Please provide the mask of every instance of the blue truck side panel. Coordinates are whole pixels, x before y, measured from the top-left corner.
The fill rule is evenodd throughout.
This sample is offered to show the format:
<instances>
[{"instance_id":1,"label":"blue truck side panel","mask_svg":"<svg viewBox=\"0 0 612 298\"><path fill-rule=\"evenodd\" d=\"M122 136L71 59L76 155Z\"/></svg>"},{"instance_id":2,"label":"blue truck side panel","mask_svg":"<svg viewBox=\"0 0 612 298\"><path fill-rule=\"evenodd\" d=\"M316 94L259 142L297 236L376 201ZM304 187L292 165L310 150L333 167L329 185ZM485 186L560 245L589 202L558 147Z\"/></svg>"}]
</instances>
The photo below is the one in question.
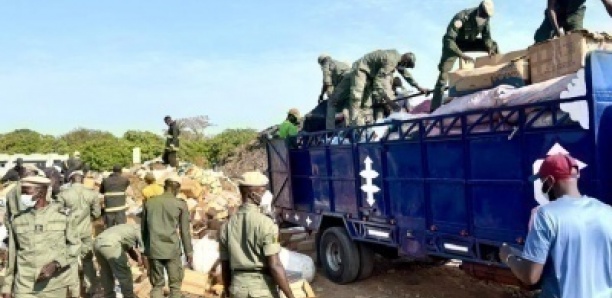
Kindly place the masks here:
<instances>
[{"instance_id":1,"label":"blue truck side panel","mask_svg":"<svg viewBox=\"0 0 612 298\"><path fill-rule=\"evenodd\" d=\"M284 140L272 140L268 146L270 177L277 208L285 221L317 230L325 217L341 218L353 239L395 247L402 254L418 257L432 255L486 263L497 262L496 249L503 241L521 245L526 237L528 220L532 209L538 204L534 199L534 186L526 180L532 173L534 161L542 159L556 143L588 166L581 171L580 188L585 193L611 204L612 165L612 52L596 52L587 58L586 77L586 95L573 98L531 105L449 115L394 124L390 132L397 132L397 139L374 140L367 136L372 127L361 127L338 131L299 135L289 151ZM560 103L587 102L589 109L589 130L558 114ZM540 109L540 116L553 115L552 126L540 127L526 116L535 108ZM467 121L467 116L481 115L476 124ZM462 131L453 133L453 125L460 125ZM344 138L362 141L343 143ZM505 120L500 122L487 121L495 118ZM489 129L475 129L487 124ZM501 124L512 122L513 126Z\"/></svg>"}]
</instances>

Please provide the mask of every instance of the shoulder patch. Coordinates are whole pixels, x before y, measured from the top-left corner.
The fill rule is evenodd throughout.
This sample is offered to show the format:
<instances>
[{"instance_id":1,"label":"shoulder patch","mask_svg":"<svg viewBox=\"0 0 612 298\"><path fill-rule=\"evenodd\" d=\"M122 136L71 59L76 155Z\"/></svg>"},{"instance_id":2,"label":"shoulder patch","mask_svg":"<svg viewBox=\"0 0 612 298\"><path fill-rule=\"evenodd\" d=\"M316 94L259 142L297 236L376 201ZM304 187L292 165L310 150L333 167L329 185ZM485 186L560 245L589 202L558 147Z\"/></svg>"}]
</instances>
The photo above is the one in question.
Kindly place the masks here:
<instances>
[{"instance_id":1,"label":"shoulder patch","mask_svg":"<svg viewBox=\"0 0 612 298\"><path fill-rule=\"evenodd\" d=\"M460 20L455 20L453 24L455 28L459 29L463 26L463 22Z\"/></svg>"},{"instance_id":2,"label":"shoulder patch","mask_svg":"<svg viewBox=\"0 0 612 298\"><path fill-rule=\"evenodd\" d=\"M72 213L72 209L68 207L63 207L59 209L59 211L60 213L66 215L64 216L68 216Z\"/></svg>"}]
</instances>

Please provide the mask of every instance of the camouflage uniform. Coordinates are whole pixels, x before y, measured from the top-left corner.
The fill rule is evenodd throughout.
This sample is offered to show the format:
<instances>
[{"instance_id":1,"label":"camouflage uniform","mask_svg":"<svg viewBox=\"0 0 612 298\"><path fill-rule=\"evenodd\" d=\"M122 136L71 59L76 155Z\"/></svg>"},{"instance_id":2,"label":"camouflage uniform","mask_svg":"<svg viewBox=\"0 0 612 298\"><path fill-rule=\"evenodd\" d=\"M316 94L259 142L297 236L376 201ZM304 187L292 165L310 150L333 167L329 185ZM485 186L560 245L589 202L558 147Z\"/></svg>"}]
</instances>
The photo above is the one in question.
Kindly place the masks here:
<instances>
[{"instance_id":1,"label":"camouflage uniform","mask_svg":"<svg viewBox=\"0 0 612 298\"><path fill-rule=\"evenodd\" d=\"M260 208L253 204L243 204L222 228L220 232L220 260L229 261L232 272L232 281L229 289L230 297L234 298L279 297L276 285L267 266L267 257L280 253L280 245L278 241L278 229L271 219L260 212Z\"/></svg>"},{"instance_id":2,"label":"camouflage uniform","mask_svg":"<svg viewBox=\"0 0 612 298\"><path fill-rule=\"evenodd\" d=\"M8 267L1 293L13 293L15 297L47 297L52 298L65 297L68 290L73 284L73 277L76 273L80 246L78 235L72 227L72 218L69 209L57 204L50 204L45 207L37 210L32 207L12 216L11 229L9 233ZM36 280L43 266L56 261L62 268L49 279L37 282ZM72 291L72 297L79 297L80 293Z\"/></svg>"},{"instance_id":3,"label":"camouflage uniform","mask_svg":"<svg viewBox=\"0 0 612 298\"><path fill-rule=\"evenodd\" d=\"M448 74L452 69L457 59L465 52L486 52L490 51L496 53L498 52L498 48L497 43L491 38L490 19L480 26L476 23L476 17L479 8L472 8L460 12L454 16L447 28L447 32L443 39L443 45L442 56L438 68L440 72L434 91L431 107L432 111L438 108L442 102L444 90L448 80Z\"/></svg>"},{"instance_id":4,"label":"camouflage uniform","mask_svg":"<svg viewBox=\"0 0 612 298\"><path fill-rule=\"evenodd\" d=\"M585 4L587 0L557 0L557 6L555 10L557 13L557 21L560 28L567 32L584 29L583 25L586 8ZM541 25L536 32L534 38L536 43L551 39L556 34L556 30L551 22L547 11L544 12L545 17Z\"/></svg>"},{"instance_id":5,"label":"camouflage uniform","mask_svg":"<svg viewBox=\"0 0 612 298\"><path fill-rule=\"evenodd\" d=\"M326 129L335 129L335 123L336 107L331 99L335 89L335 87L339 85L343 78L346 73L350 71L350 66L346 63L331 59L325 59L321 66L323 74L323 84L328 86L327 91L328 100L327 101Z\"/></svg>"},{"instance_id":6,"label":"camouflage uniform","mask_svg":"<svg viewBox=\"0 0 612 298\"><path fill-rule=\"evenodd\" d=\"M92 220L101 217L101 208L98 193L85 187L82 183L73 183L69 188L61 192L58 197L58 201L62 202L67 207L71 209L75 224L74 229L78 234L81 242L80 257L83 271L85 292L89 293L96 279L96 272L93 261L93 249L92 226ZM79 279L77 274L74 282L75 286L74 289L76 292L79 288Z\"/></svg>"}]
</instances>

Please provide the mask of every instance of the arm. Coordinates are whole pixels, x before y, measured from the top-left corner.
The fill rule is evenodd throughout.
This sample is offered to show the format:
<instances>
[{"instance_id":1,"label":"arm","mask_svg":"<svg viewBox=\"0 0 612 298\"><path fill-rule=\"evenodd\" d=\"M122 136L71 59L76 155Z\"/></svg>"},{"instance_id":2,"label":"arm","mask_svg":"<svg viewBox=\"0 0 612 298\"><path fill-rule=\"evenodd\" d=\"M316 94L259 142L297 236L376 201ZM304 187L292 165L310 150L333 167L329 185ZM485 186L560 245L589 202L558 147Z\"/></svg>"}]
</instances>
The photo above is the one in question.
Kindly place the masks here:
<instances>
[{"instance_id":1,"label":"arm","mask_svg":"<svg viewBox=\"0 0 612 298\"><path fill-rule=\"evenodd\" d=\"M221 260L222 272L222 281L225 286L225 289L229 289L231 285L231 269L229 257L228 241L227 236L227 222L222 225L219 234L219 259Z\"/></svg>"},{"instance_id":2,"label":"arm","mask_svg":"<svg viewBox=\"0 0 612 298\"><path fill-rule=\"evenodd\" d=\"M491 22L488 22L485 27L483 31L482 36L484 42L487 48L488 52L489 55L493 55L498 53L497 44L492 38L491 34L490 23Z\"/></svg>"},{"instance_id":3,"label":"arm","mask_svg":"<svg viewBox=\"0 0 612 298\"><path fill-rule=\"evenodd\" d=\"M173 146L178 148L178 144L179 132L178 123L176 123L173 125L172 134L172 144Z\"/></svg>"},{"instance_id":4,"label":"arm","mask_svg":"<svg viewBox=\"0 0 612 298\"><path fill-rule=\"evenodd\" d=\"M230 262L226 260L225 260L221 262L222 270L222 284L225 285L225 289L229 289L231 286L231 271ZM226 296L221 296L224 297L228 297L230 296L226 294Z\"/></svg>"},{"instance_id":5,"label":"arm","mask_svg":"<svg viewBox=\"0 0 612 298\"><path fill-rule=\"evenodd\" d=\"M141 222L141 239L143 243L144 250L144 254L147 255L148 253L147 249L147 245L149 242L149 235L147 225L148 227L147 216L147 207L146 209L147 202L143 203L143 208Z\"/></svg>"},{"instance_id":6,"label":"arm","mask_svg":"<svg viewBox=\"0 0 612 298\"><path fill-rule=\"evenodd\" d=\"M561 35L561 32L560 27L558 23L557 17L557 13L555 9L557 4L557 0L548 0L547 13L547 15L552 26L555 30L557 34L557 35Z\"/></svg>"},{"instance_id":7,"label":"arm","mask_svg":"<svg viewBox=\"0 0 612 298\"><path fill-rule=\"evenodd\" d=\"M267 259L271 274L274 280L286 297L290 298L294 298L292 291L287 280L285 270L281 262L278 254L266 257Z\"/></svg>"},{"instance_id":8,"label":"arm","mask_svg":"<svg viewBox=\"0 0 612 298\"><path fill-rule=\"evenodd\" d=\"M12 291L15 276L16 272L15 267L16 269L16 251L17 253L16 244L16 239L12 230L12 226L7 226L8 232L8 240L7 265L5 273L4 282L1 290L2 294L10 294Z\"/></svg>"},{"instance_id":9,"label":"arm","mask_svg":"<svg viewBox=\"0 0 612 298\"><path fill-rule=\"evenodd\" d=\"M447 32L443 39L443 43L445 50L448 50L458 57L462 57L464 55L463 53L456 43L456 39L458 36L458 32L463 25L463 21L458 14L451 22L447 28Z\"/></svg>"},{"instance_id":10,"label":"arm","mask_svg":"<svg viewBox=\"0 0 612 298\"><path fill-rule=\"evenodd\" d=\"M179 223L181 238L185 255L189 260L193 255L193 250L190 229L190 220L189 215L188 208L185 202L179 199L178 198L180 206L180 221Z\"/></svg>"},{"instance_id":11,"label":"arm","mask_svg":"<svg viewBox=\"0 0 612 298\"><path fill-rule=\"evenodd\" d=\"M539 282L543 272L544 265L547 261L552 242L555 237L551 228L553 225L551 221L546 215L543 209L539 208L535 216L532 229L529 231L526 243L522 255L519 255L520 251L515 250L507 245L502 246L500 250L500 259L508 265L517 278L527 285L534 285Z\"/></svg>"},{"instance_id":12,"label":"arm","mask_svg":"<svg viewBox=\"0 0 612 298\"><path fill-rule=\"evenodd\" d=\"M101 184L100 185L99 191L102 195L103 194L105 193L105 189L104 187L105 183L105 179L103 179Z\"/></svg>"},{"instance_id":13,"label":"arm","mask_svg":"<svg viewBox=\"0 0 612 298\"><path fill-rule=\"evenodd\" d=\"M91 217L95 219L99 218L101 215L101 206L98 194L94 192L92 192L92 199L90 207Z\"/></svg>"},{"instance_id":14,"label":"arm","mask_svg":"<svg viewBox=\"0 0 612 298\"><path fill-rule=\"evenodd\" d=\"M321 65L321 69L323 74L323 83L321 92L319 96L319 101L322 101L324 95L330 88L332 84L331 73L330 67L330 63L331 62L327 61Z\"/></svg>"},{"instance_id":15,"label":"arm","mask_svg":"<svg viewBox=\"0 0 612 298\"><path fill-rule=\"evenodd\" d=\"M612 0L602 0L602 2L604 5L609 15L612 17Z\"/></svg>"}]
</instances>

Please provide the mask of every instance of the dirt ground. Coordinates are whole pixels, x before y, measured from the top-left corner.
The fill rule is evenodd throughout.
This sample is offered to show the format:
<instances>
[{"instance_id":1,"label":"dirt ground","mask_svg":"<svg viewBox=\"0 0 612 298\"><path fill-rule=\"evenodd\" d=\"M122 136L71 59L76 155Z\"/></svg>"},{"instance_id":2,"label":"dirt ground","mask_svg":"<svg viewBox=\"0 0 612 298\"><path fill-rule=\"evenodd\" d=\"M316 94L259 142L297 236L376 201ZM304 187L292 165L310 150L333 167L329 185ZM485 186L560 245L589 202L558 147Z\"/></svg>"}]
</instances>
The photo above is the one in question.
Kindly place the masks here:
<instances>
[{"instance_id":1,"label":"dirt ground","mask_svg":"<svg viewBox=\"0 0 612 298\"><path fill-rule=\"evenodd\" d=\"M471 298L475 297L482 298L529 298L533 296L517 288L504 286L498 284L484 282L471 278L458 268L444 265L441 266L407 261L392 261L381 259L377 261L373 276L368 279L360 281L347 285L337 285L325 278L323 272L319 271L312 284L314 290L318 297L345 298L441 298Z\"/></svg>"}]
</instances>

